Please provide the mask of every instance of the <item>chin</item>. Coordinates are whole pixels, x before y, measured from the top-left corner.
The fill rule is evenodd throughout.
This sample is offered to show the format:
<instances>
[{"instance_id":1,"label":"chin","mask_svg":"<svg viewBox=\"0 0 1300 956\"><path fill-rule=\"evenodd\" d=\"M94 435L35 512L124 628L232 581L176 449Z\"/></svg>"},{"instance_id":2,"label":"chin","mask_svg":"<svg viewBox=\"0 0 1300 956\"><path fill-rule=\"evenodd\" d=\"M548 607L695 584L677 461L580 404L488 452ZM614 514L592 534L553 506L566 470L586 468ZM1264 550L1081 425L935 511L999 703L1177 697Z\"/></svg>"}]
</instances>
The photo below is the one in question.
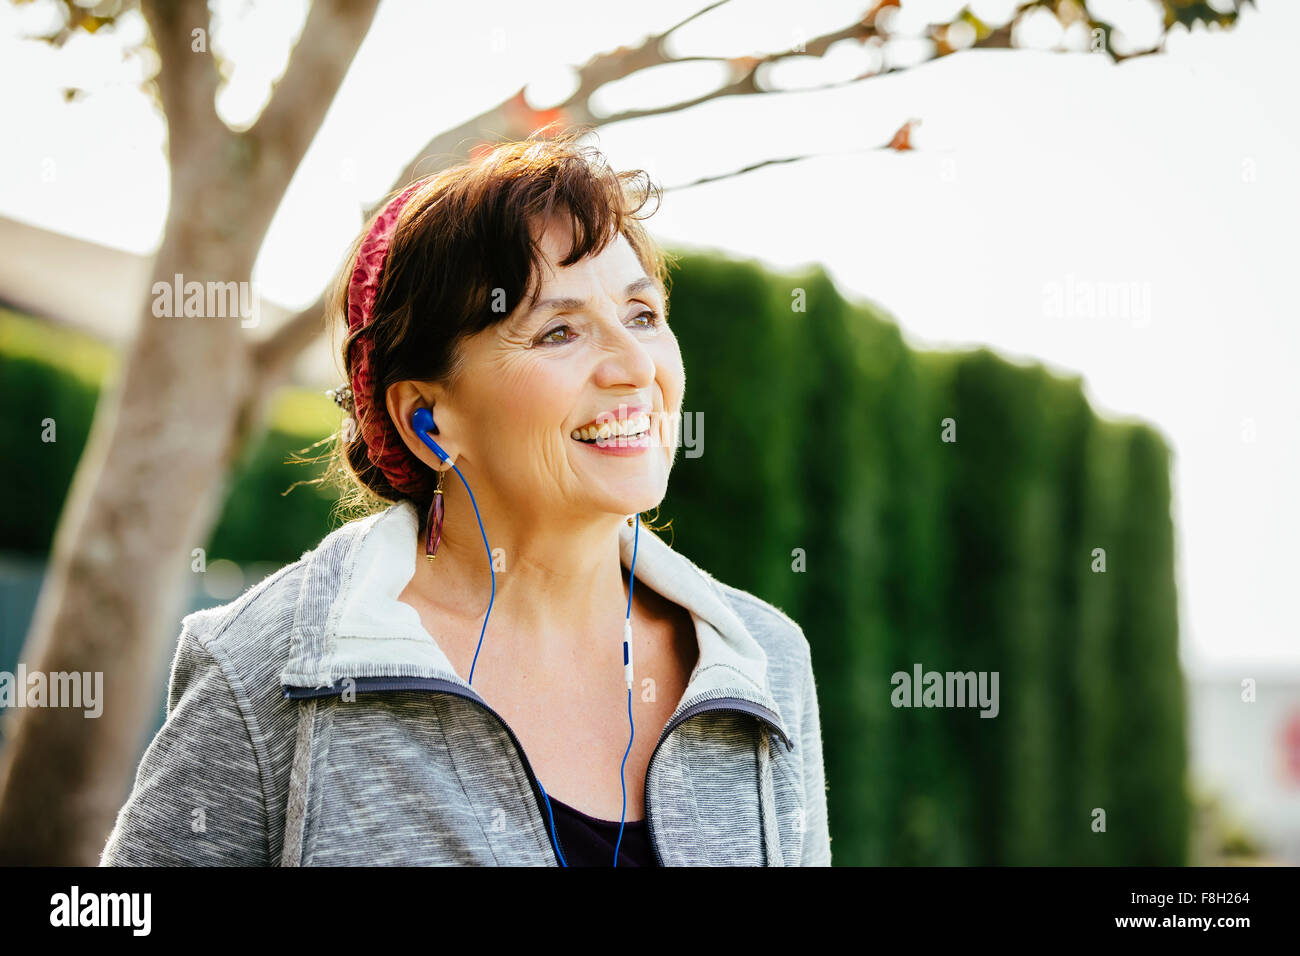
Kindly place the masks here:
<instances>
[{"instance_id":1,"label":"chin","mask_svg":"<svg viewBox=\"0 0 1300 956\"><path fill-rule=\"evenodd\" d=\"M617 489L609 488L607 494L594 495L588 507L593 511L627 516L653 509L661 503L666 493L666 481L656 480L655 481L639 482L633 487L623 486Z\"/></svg>"}]
</instances>

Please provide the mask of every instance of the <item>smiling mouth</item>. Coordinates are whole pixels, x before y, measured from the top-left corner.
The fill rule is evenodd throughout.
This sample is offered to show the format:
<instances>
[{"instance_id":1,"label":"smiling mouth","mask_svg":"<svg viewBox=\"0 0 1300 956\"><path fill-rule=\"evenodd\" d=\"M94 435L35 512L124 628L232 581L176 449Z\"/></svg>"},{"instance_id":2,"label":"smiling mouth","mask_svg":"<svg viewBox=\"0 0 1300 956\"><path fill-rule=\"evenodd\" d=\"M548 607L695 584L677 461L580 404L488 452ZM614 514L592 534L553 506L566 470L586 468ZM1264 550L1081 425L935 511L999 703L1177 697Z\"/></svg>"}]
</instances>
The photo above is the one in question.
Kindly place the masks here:
<instances>
[{"instance_id":1,"label":"smiling mouth","mask_svg":"<svg viewBox=\"0 0 1300 956\"><path fill-rule=\"evenodd\" d=\"M582 443L592 445L617 445L639 441L649 434L651 426L651 418L648 412L625 420L618 420L585 426L572 432L570 437Z\"/></svg>"}]
</instances>

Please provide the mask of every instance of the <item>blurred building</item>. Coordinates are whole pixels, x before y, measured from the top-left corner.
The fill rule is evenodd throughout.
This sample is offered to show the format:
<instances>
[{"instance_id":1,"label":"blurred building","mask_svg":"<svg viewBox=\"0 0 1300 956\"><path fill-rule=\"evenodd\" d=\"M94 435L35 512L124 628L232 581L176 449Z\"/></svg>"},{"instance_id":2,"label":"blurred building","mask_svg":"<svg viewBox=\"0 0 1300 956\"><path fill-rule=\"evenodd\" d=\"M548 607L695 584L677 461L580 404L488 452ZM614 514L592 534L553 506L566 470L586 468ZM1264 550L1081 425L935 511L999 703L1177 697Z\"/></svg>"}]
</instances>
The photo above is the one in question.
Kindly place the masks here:
<instances>
[{"instance_id":1,"label":"blurred building","mask_svg":"<svg viewBox=\"0 0 1300 956\"><path fill-rule=\"evenodd\" d=\"M1260 844L1266 856L1300 866L1300 671L1268 667L1217 668L1189 674L1189 743L1194 782L1219 800L1224 811ZM1246 681L1254 681L1252 703Z\"/></svg>"},{"instance_id":2,"label":"blurred building","mask_svg":"<svg viewBox=\"0 0 1300 956\"><path fill-rule=\"evenodd\" d=\"M133 332L149 293L150 257L91 242L0 215L0 303L15 310L71 327L117 347L126 343ZM291 370L290 383L311 388L333 387L337 379L327 337L323 334L299 355ZM261 299L259 336L263 336L289 318L294 311L270 300ZM67 281L68 263L75 263L79 281Z\"/></svg>"}]
</instances>

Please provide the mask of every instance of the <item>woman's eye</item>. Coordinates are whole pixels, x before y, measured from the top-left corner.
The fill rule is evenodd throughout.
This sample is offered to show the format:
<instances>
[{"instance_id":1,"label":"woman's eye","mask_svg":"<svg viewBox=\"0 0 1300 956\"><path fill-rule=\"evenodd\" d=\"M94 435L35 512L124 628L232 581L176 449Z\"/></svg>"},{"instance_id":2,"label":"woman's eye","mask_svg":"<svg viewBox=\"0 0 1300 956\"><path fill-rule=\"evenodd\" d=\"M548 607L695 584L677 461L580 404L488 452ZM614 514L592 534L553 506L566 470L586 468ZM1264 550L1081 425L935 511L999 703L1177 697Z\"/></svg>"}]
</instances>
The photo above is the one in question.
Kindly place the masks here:
<instances>
[{"instance_id":1,"label":"woman's eye","mask_svg":"<svg viewBox=\"0 0 1300 956\"><path fill-rule=\"evenodd\" d=\"M659 323L658 313L653 310L647 309L634 316L635 319L639 319L649 316L649 322L641 327L643 328L655 328Z\"/></svg>"},{"instance_id":2,"label":"woman's eye","mask_svg":"<svg viewBox=\"0 0 1300 956\"><path fill-rule=\"evenodd\" d=\"M538 339L538 343L558 344L562 344L563 341L567 341L567 338L562 340L558 339L552 339L553 336L562 331L570 328L566 325L562 325L556 327L545 333Z\"/></svg>"}]
</instances>

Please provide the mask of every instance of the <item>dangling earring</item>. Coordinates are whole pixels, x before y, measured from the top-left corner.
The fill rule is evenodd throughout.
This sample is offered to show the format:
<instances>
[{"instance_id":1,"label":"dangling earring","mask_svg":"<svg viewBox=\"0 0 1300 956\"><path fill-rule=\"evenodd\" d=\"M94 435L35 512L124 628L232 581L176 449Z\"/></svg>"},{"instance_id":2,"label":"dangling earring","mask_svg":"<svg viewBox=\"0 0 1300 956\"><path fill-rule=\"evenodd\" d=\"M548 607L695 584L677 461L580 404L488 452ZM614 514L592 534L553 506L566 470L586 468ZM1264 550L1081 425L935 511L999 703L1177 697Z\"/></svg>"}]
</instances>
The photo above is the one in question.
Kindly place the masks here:
<instances>
[{"instance_id":1,"label":"dangling earring","mask_svg":"<svg viewBox=\"0 0 1300 956\"><path fill-rule=\"evenodd\" d=\"M426 547L426 555L429 561L434 561L440 543L444 512L443 484L445 476L445 470L439 470L437 481L429 514Z\"/></svg>"}]
</instances>

